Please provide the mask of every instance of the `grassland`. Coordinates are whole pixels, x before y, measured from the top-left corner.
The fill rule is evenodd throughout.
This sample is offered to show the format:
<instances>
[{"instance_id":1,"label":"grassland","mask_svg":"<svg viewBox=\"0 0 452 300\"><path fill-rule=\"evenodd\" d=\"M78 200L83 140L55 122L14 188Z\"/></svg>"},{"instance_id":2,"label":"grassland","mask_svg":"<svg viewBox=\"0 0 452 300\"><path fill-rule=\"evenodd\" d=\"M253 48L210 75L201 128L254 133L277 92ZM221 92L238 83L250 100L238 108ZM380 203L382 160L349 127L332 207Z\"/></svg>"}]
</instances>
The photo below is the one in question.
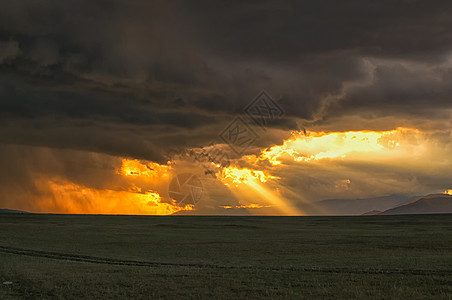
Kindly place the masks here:
<instances>
[{"instance_id":1,"label":"grassland","mask_svg":"<svg viewBox=\"0 0 452 300\"><path fill-rule=\"evenodd\" d=\"M0 222L0 298L89 299L127 298L132 299L246 299L253 298L326 299L452 299L452 215L344 217L196 217L94 216L1 214ZM11 285L2 285L3 281L12 281Z\"/></svg>"}]
</instances>

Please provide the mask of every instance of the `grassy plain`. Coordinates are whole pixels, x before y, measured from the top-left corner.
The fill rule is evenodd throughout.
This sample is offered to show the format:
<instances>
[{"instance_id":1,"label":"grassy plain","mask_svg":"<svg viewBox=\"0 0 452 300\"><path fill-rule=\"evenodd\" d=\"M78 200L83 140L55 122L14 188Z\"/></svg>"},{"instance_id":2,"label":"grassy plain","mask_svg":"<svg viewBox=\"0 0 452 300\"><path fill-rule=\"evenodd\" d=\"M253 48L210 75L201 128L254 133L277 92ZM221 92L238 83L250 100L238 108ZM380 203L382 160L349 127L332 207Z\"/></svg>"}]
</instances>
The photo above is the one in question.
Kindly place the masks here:
<instances>
[{"instance_id":1,"label":"grassy plain","mask_svg":"<svg viewBox=\"0 0 452 300\"><path fill-rule=\"evenodd\" d=\"M306 299L452 299L452 215L337 217L211 217L177 216L167 217L0 214L0 222L0 299L16 298L71 299L110 299L117 298L140 299L248 299L261 298ZM10 280L10 285L1 284Z\"/></svg>"}]
</instances>

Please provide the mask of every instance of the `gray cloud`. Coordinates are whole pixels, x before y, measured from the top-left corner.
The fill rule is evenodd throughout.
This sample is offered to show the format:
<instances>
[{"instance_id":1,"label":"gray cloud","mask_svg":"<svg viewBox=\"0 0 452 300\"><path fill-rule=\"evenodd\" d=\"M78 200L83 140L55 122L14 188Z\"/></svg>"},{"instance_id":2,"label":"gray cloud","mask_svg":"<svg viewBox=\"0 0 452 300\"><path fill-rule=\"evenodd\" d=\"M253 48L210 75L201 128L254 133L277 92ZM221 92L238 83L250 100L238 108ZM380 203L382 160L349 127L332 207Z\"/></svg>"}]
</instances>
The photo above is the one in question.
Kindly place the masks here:
<instances>
[{"instance_id":1,"label":"gray cloud","mask_svg":"<svg viewBox=\"0 0 452 300\"><path fill-rule=\"evenodd\" d=\"M0 63L8 59L14 59L20 52L20 50L17 42L15 41L2 41L4 42L0 42Z\"/></svg>"},{"instance_id":2,"label":"gray cloud","mask_svg":"<svg viewBox=\"0 0 452 300\"><path fill-rule=\"evenodd\" d=\"M161 107L173 103L175 109L187 112L187 107L209 114L237 114L263 87L279 98L286 108L287 117L312 120L329 104L328 98L341 93L345 84L352 82L361 82L368 74L363 58L392 59L393 65L380 66L375 70L377 82L361 92L353 91L343 102L340 96L333 102L341 108L358 107L370 105L393 108L395 103L405 109L405 104L422 101L433 94L429 92L449 83L448 68L442 71L442 82L422 82L423 88L413 79L423 80L426 70L419 69L404 72L398 64L399 59L423 62L427 68L441 61L450 50L449 18L445 6L447 2L426 4L416 1L410 2L367 4L352 0L342 4L318 1L291 2L267 1L258 4L246 2L224 4L206 1L188 3L139 1L127 5L120 1L69 2L55 5L45 1L38 6L32 0L5 4L1 17L0 32L10 59L3 67L4 73L32 80L40 79L36 89L58 88L64 80L78 93L69 96L62 94L58 104L47 104L57 115L63 110L70 110L74 115L87 108L86 103L91 103L90 110L103 116L116 118L119 112L134 116L130 118L119 117L124 123L154 119L151 112L145 117L146 109L138 111L146 105L134 106L133 101L141 101L148 104L147 109L160 114ZM129 95L121 104L115 103L117 111L96 102L102 102L105 97L118 98L117 90L111 90L103 96L98 91L106 86L120 86ZM169 123L191 125L187 117L168 118ZM445 90L441 98L445 102L449 91ZM18 102L13 94L4 96ZM417 107L410 105L415 114ZM122 110L124 104L131 109ZM409 84L418 87L414 91ZM22 95L22 99L34 95ZM87 81L91 84L81 87Z\"/></svg>"},{"instance_id":3,"label":"gray cloud","mask_svg":"<svg viewBox=\"0 0 452 300\"><path fill-rule=\"evenodd\" d=\"M12 2L2 1L0 18L0 144L37 146L93 152L165 162L170 149L201 147L218 138L218 134L237 116L245 117L243 109L263 89L267 90L285 111L281 119L270 123L266 131L254 126L260 136L249 152L277 144L288 137L290 130L301 130L305 127L328 131L353 130L387 130L402 126L419 128L430 131L451 129L452 33L451 3L447 1L382 1L371 3L352 0L339 2L329 1L190 1L66 1L62 2L21 0ZM443 136L440 141L447 144L449 136Z\"/></svg>"}]
</instances>

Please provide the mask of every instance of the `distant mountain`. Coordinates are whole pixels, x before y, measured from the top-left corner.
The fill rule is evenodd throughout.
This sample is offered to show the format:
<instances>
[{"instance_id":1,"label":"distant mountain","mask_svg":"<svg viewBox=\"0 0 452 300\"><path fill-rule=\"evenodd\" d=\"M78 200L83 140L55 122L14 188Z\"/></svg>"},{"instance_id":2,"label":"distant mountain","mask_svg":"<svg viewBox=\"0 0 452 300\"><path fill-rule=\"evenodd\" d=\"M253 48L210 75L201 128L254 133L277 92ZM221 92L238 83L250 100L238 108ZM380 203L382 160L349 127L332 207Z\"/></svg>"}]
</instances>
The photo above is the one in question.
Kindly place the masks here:
<instances>
[{"instance_id":1,"label":"distant mountain","mask_svg":"<svg viewBox=\"0 0 452 300\"><path fill-rule=\"evenodd\" d=\"M0 209L0 213L20 213L22 214L27 213L31 213L29 212L17 210L5 209Z\"/></svg>"},{"instance_id":2,"label":"distant mountain","mask_svg":"<svg viewBox=\"0 0 452 300\"><path fill-rule=\"evenodd\" d=\"M372 211L384 211L410 200L413 197L404 195L390 195L390 196L356 199L333 199L323 200L315 203L315 211L309 211L310 214L323 215L360 215Z\"/></svg>"},{"instance_id":3,"label":"distant mountain","mask_svg":"<svg viewBox=\"0 0 452 300\"><path fill-rule=\"evenodd\" d=\"M362 216L366 216L377 215L382 213L383 212L378 210L375 210L367 212L363 214L362 215Z\"/></svg>"},{"instance_id":4,"label":"distant mountain","mask_svg":"<svg viewBox=\"0 0 452 300\"><path fill-rule=\"evenodd\" d=\"M410 214L431 214L448 213L452 213L452 196L444 194L435 194L426 196L418 200L399 206L386 210L379 215L387 215Z\"/></svg>"},{"instance_id":5,"label":"distant mountain","mask_svg":"<svg viewBox=\"0 0 452 300\"><path fill-rule=\"evenodd\" d=\"M406 201L400 204L395 206L394 208L397 207L413 203L421 199L428 199L440 197L446 196L444 197L450 196L446 194L428 194L430 195L418 196L413 197Z\"/></svg>"}]
</instances>

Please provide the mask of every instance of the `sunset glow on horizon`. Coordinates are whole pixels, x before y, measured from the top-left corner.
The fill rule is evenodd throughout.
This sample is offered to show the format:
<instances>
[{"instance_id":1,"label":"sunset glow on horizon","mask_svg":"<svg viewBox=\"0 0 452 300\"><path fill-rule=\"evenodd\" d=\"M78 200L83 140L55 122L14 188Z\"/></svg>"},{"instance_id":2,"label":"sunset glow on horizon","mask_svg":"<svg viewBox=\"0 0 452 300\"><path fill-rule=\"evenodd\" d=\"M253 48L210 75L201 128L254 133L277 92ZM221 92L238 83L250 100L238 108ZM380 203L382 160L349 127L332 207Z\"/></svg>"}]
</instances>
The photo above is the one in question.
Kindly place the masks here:
<instances>
[{"instance_id":1,"label":"sunset glow on horizon","mask_svg":"<svg viewBox=\"0 0 452 300\"><path fill-rule=\"evenodd\" d=\"M359 161L373 163L376 159L383 163L400 164L407 168L406 156L408 152L413 160L419 158L429 151L431 144L424 133L417 129L407 128L398 128L387 131L309 132L295 132L280 145L276 145L262 150L260 155L246 155L238 159L232 160L230 166L222 167L218 164L207 163L207 167L213 167L216 179L214 181L228 189L233 198L239 199L234 205L217 205L225 209L247 209L252 214L259 214L259 209L265 209L274 214L292 215L305 214L301 208L297 208L287 196L292 194L282 183L286 180L280 171L293 165L316 163L314 167L320 170L328 166L330 162ZM105 214L136 214L167 215L186 210L195 210L200 209L192 205L179 206L168 195L167 189L171 179L182 171L181 167L185 164L183 160L161 164L151 161L123 158L120 164L111 175L117 182L113 186L123 187L102 189L84 186L67 180L40 180L38 184L39 188L46 191L45 196L39 198L33 206L17 207L21 209L33 211L62 213ZM341 179L335 183L335 189L351 189L356 179ZM202 174L202 162L183 168L199 174L201 180L205 180ZM209 190L204 190L203 201L212 201ZM244 162L248 163L248 167L237 167ZM267 160L271 165L261 164ZM450 190L446 190L445 194L450 194Z\"/></svg>"}]
</instances>

